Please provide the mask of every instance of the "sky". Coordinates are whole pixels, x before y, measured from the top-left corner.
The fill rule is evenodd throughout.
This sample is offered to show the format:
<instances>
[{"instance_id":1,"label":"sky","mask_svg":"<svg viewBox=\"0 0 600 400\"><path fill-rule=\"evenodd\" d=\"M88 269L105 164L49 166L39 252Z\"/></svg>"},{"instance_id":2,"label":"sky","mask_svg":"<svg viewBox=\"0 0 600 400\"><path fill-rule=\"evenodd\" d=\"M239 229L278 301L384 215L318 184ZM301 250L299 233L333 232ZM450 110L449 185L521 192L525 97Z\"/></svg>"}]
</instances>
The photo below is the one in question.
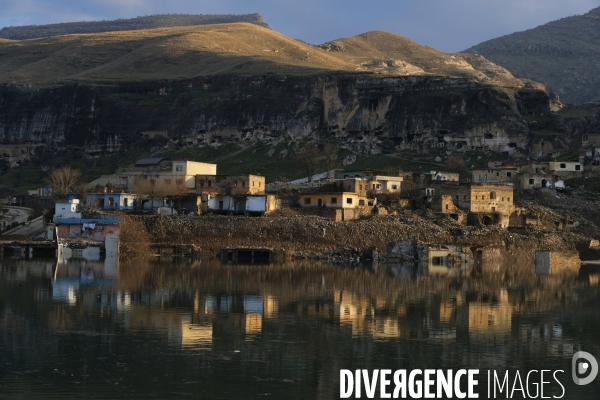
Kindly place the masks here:
<instances>
[{"instance_id":1,"label":"sky","mask_svg":"<svg viewBox=\"0 0 600 400\"><path fill-rule=\"evenodd\" d=\"M402 35L423 45L427 45L446 52L460 51L489 39L524 30L561 18L585 13L592 9L600 6L600 0L215 0L211 1L203 0L0 0L0 27L26 25L38 25L61 22L107 20L157 14L177 13L192 14L237 14L260 13L271 28L289 37L302 40L312 44L319 44L342 37L351 36L373 30L382 30Z\"/></svg>"}]
</instances>

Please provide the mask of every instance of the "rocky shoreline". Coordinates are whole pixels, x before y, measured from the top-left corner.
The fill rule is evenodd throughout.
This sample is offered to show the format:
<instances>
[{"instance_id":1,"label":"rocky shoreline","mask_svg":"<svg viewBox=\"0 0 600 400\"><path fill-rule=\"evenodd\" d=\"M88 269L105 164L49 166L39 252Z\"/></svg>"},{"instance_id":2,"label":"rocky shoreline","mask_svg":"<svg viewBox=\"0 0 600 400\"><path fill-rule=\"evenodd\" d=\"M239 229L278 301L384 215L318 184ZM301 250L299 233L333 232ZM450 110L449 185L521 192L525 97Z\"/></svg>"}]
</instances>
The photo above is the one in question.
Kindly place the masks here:
<instances>
[{"instance_id":1,"label":"rocky shoreline","mask_svg":"<svg viewBox=\"0 0 600 400\"><path fill-rule=\"evenodd\" d=\"M379 252L386 252L390 243L401 238L413 238L423 243L486 247L497 249L497 254L508 264L532 262L535 250L574 251L590 243L588 235L576 229L550 230L537 226L522 228L518 233L494 226L470 226L460 225L451 218L428 211L403 211L393 215L373 216L347 222L335 222L322 217L301 215L269 215L261 217L222 216L182 217L146 216L131 217L142 223L154 243L194 244L202 256L214 256L225 247L259 247L272 249L278 258L315 259L335 260L344 248L348 254L360 254L367 249L375 249Z\"/></svg>"}]
</instances>

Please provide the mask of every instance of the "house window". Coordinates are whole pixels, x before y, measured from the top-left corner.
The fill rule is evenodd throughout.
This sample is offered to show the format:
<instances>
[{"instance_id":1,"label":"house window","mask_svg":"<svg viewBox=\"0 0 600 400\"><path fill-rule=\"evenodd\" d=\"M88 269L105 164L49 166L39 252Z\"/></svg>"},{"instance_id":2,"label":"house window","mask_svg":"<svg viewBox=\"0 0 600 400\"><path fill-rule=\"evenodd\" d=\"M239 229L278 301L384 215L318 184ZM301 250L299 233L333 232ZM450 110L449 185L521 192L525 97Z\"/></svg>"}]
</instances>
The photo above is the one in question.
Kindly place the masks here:
<instances>
[{"instance_id":1,"label":"house window","mask_svg":"<svg viewBox=\"0 0 600 400\"><path fill-rule=\"evenodd\" d=\"M478 195L475 196L476 200L478 200Z\"/></svg>"},{"instance_id":2,"label":"house window","mask_svg":"<svg viewBox=\"0 0 600 400\"><path fill-rule=\"evenodd\" d=\"M304 204L311 204L311 199L309 198L305 198L304 200Z\"/></svg>"},{"instance_id":3,"label":"house window","mask_svg":"<svg viewBox=\"0 0 600 400\"><path fill-rule=\"evenodd\" d=\"M490 199L495 200L496 198L496 193L494 192L490 192Z\"/></svg>"},{"instance_id":4,"label":"house window","mask_svg":"<svg viewBox=\"0 0 600 400\"><path fill-rule=\"evenodd\" d=\"M170 185L171 183L171 179L164 179L164 183L167 185Z\"/></svg>"},{"instance_id":5,"label":"house window","mask_svg":"<svg viewBox=\"0 0 600 400\"><path fill-rule=\"evenodd\" d=\"M497 172L497 176L499 176L499 172Z\"/></svg>"},{"instance_id":6,"label":"house window","mask_svg":"<svg viewBox=\"0 0 600 400\"><path fill-rule=\"evenodd\" d=\"M242 187L245 187L245 181L240 182L242 183Z\"/></svg>"},{"instance_id":7,"label":"house window","mask_svg":"<svg viewBox=\"0 0 600 400\"><path fill-rule=\"evenodd\" d=\"M252 181L252 187L256 186L255 185L255 181Z\"/></svg>"},{"instance_id":8,"label":"house window","mask_svg":"<svg viewBox=\"0 0 600 400\"><path fill-rule=\"evenodd\" d=\"M108 203L109 207L115 206L114 205L114 199L113 197L109 197L108 199Z\"/></svg>"},{"instance_id":9,"label":"house window","mask_svg":"<svg viewBox=\"0 0 600 400\"><path fill-rule=\"evenodd\" d=\"M155 184L155 180L153 179L151 179L149 180L151 185L154 186Z\"/></svg>"},{"instance_id":10,"label":"house window","mask_svg":"<svg viewBox=\"0 0 600 400\"><path fill-rule=\"evenodd\" d=\"M395 190L397 190L397 185L392 185L392 189Z\"/></svg>"},{"instance_id":11,"label":"house window","mask_svg":"<svg viewBox=\"0 0 600 400\"><path fill-rule=\"evenodd\" d=\"M204 187L204 180L201 180L200 182L200 186L203 187Z\"/></svg>"},{"instance_id":12,"label":"house window","mask_svg":"<svg viewBox=\"0 0 600 400\"><path fill-rule=\"evenodd\" d=\"M577 171L581 170L581 166L579 165L575 165L575 170Z\"/></svg>"},{"instance_id":13,"label":"house window","mask_svg":"<svg viewBox=\"0 0 600 400\"><path fill-rule=\"evenodd\" d=\"M176 179L176 183L178 186L182 186L183 184L183 179Z\"/></svg>"},{"instance_id":14,"label":"house window","mask_svg":"<svg viewBox=\"0 0 600 400\"><path fill-rule=\"evenodd\" d=\"M337 203L337 199L338 198L335 197L331 198L331 202L332 204L336 204Z\"/></svg>"},{"instance_id":15,"label":"house window","mask_svg":"<svg viewBox=\"0 0 600 400\"><path fill-rule=\"evenodd\" d=\"M459 195L456 195L456 200L459 200Z\"/></svg>"},{"instance_id":16,"label":"house window","mask_svg":"<svg viewBox=\"0 0 600 400\"><path fill-rule=\"evenodd\" d=\"M510 201L510 197L507 197L507 201L511 202Z\"/></svg>"},{"instance_id":17,"label":"house window","mask_svg":"<svg viewBox=\"0 0 600 400\"><path fill-rule=\"evenodd\" d=\"M129 205L129 200L128 198L124 198L124 207L130 206Z\"/></svg>"},{"instance_id":18,"label":"house window","mask_svg":"<svg viewBox=\"0 0 600 400\"><path fill-rule=\"evenodd\" d=\"M234 187L237 187L237 181L234 181Z\"/></svg>"},{"instance_id":19,"label":"house window","mask_svg":"<svg viewBox=\"0 0 600 400\"><path fill-rule=\"evenodd\" d=\"M207 184L208 182L208 187L211 187L212 186L212 182L213 181L209 180L208 180Z\"/></svg>"},{"instance_id":20,"label":"house window","mask_svg":"<svg viewBox=\"0 0 600 400\"><path fill-rule=\"evenodd\" d=\"M347 198L347 204L352 204L353 203L353 199L351 198Z\"/></svg>"},{"instance_id":21,"label":"house window","mask_svg":"<svg viewBox=\"0 0 600 400\"><path fill-rule=\"evenodd\" d=\"M504 201L504 197L503 198L502 196L501 201Z\"/></svg>"},{"instance_id":22,"label":"house window","mask_svg":"<svg viewBox=\"0 0 600 400\"><path fill-rule=\"evenodd\" d=\"M360 206L364 206L365 204L364 200L359 200L359 204Z\"/></svg>"},{"instance_id":23,"label":"house window","mask_svg":"<svg viewBox=\"0 0 600 400\"><path fill-rule=\"evenodd\" d=\"M445 206L446 211L447 209L448 211L449 206L447 203Z\"/></svg>"},{"instance_id":24,"label":"house window","mask_svg":"<svg viewBox=\"0 0 600 400\"><path fill-rule=\"evenodd\" d=\"M482 200L485 200L485 195L482 195Z\"/></svg>"},{"instance_id":25,"label":"house window","mask_svg":"<svg viewBox=\"0 0 600 400\"><path fill-rule=\"evenodd\" d=\"M176 171L182 172L183 170L183 165L176 165L175 170L176 168Z\"/></svg>"},{"instance_id":26,"label":"house window","mask_svg":"<svg viewBox=\"0 0 600 400\"><path fill-rule=\"evenodd\" d=\"M565 163L561 163L560 166L561 170L562 169L566 168L566 164Z\"/></svg>"},{"instance_id":27,"label":"house window","mask_svg":"<svg viewBox=\"0 0 600 400\"><path fill-rule=\"evenodd\" d=\"M261 186L261 182L259 182L259 189Z\"/></svg>"},{"instance_id":28,"label":"house window","mask_svg":"<svg viewBox=\"0 0 600 400\"><path fill-rule=\"evenodd\" d=\"M362 190L363 188L361 183L359 186L359 190Z\"/></svg>"},{"instance_id":29,"label":"house window","mask_svg":"<svg viewBox=\"0 0 600 400\"><path fill-rule=\"evenodd\" d=\"M380 189L380 186L382 185L378 184L377 185L377 189Z\"/></svg>"},{"instance_id":30,"label":"house window","mask_svg":"<svg viewBox=\"0 0 600 400\"><path fill-rule=\"evenodd\" d=\"M533 184L532 185L534 184L534 179L529 179L529 184Z\"/></svg>"},{"instance_id":31,"label":"house window","mask_svg":"<svg viewBox=\"0 0 600 400\"><path fill-rule=\"evenodd\" d=\"M512 173L511 172L507 172L506 175L506 176L510 178L512 175Z\"/></svg>"}]
</instances>

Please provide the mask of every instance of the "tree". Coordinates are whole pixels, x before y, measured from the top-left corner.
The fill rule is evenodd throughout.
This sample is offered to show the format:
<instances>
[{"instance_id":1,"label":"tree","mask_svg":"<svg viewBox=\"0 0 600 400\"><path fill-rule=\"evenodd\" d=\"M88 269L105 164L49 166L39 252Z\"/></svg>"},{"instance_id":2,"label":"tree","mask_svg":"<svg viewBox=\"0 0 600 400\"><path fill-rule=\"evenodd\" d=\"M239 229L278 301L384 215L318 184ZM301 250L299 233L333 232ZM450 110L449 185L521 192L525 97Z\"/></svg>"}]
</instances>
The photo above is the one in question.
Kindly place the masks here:
<instances>
[{"instance_id":1,"label":"tree","mask_svg":"<svg viewBox=\"0 0 600 400\"><path fill-rule=\"evenodd\" d=\"M80 171L69 166L58 168L51 171L46 180L46 181L52 188L54 194L58 196L65 196L74 190L78 183L78 182L82 175Z\"/></svg>"},{"instance_id":2,"label":"tree","mask_svg":"<svg viewBox=\"0 0 600 400\"><path fill-rule=\"evenodd\" d=\"M295 160L298 165L305 173L307 177L309 182L312 181L312 176L314 175L318 165L319 164L320 152L317 146L312 143L308 143L301 149L295 154Z\"/></svg>"},{"instance_id":3,"label":"tree","mask_svg":"<svg viewBox=\"0 0 600 400\"><path fill-rule=\"evenodd\" d=\"M467 167L465 162L462 158L462 157L455 155L451 155L446 159L445 168L450 172L457 172L461 173L467 171Z\"/></svg>"},{"instance_id":4,"label":"tree","mask_svg":"<svg viewBox=\"0 0 600 400\"><path fill-rule=\"evenodd\" d=\"M328 142L322 145L322 156L323 158L322 163L328 173L332 170L339 167L340 163L339 162L339 148L334 142ZM328 178L332 178L329 175Z\"/></svg>"}]
</instances>

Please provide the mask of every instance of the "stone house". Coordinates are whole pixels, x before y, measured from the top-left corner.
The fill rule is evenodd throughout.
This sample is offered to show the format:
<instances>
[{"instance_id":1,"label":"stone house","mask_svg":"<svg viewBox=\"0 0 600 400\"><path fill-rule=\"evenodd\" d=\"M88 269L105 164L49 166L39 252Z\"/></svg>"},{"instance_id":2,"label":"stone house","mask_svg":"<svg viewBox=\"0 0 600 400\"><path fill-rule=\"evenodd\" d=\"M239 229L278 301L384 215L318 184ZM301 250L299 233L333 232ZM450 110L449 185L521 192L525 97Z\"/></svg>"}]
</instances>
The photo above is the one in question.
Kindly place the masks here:
<instances>
[{"instance_id":1,"label":"stone house","mask_svg":"<svg viewBox=\"0 0 600 400\"><path fill-rule=\"evenodd\" d=\"M354 208L358 206L364 206L368 204L366 198L361 198L358 193L352 192L324 192L320 193L308 193L300 194L300 207L315 207L338 208Z\"/></svg>"},{"instance_id":2,"label":"stone house","mask_svg":"<svg viewBox=\"0 0 600 400\"><path fill-rule=\"evenodd\" d=\"M459 182L460 178L458 173L451 172L435 171L431 171L428 173L426 173L426 179L429 181L444 181Z\"/></svg>"},{"instance_id":3,"label":"stone house","mask_svg":"<svg viewBox=\"0 0 600 400\"><path fill-rule=\"evenodd\" d=\"M518 169L515 165L510 167L503 167L483 169L473 170L472 173L472 182L481 183L511 183L515 181L517 176Z\"/></svg>"},{"instance_id":4,"label":"stone house","mask_svg":"<svg viewBox=\"0 0 600 400\"><path fill-rule=\"evenodd\" d=\"M206 174L200 174L195 176L196 182L196 193L201 194L241 195L265 195L265 177L257 175L241 175L237 176Z\"/></svg>"},{"instance_id":5,"label":"stone house","mask_svg":"<svg viewBox=\"0 0 600 400\"><path fill-rule=\"evenodd\" d=\"M196 175L216 175L217 168L216 164L205 163L189 161L169 161L163 158L147 158L139 160L131 167L119 174L125 183L128 191L133 193L141 191L146 191L145 186L156 188L156 191L170 194L190 192L194 191L196 187Z\"/></svg>"},{"instance_id":6,"label":"stone house","mask_svg":"<svg viewBox=\"0 0 600 400\"><path fill-rule=\"evenodd\" d=\"M136 201L140 198L136 194L128 193L117 193L108 192L104 193L87 193L86 206L91 209L118 210L123 211L136 209L137 206Z\"/></svg>"},{"instance_id":7,"label":"stone house","mask_svg":"<svg viewBox=\"0 0 600 400\"><path fill-rule=\"evenodd\" d=\"M206 202L203 201L204 211L208 211L220 213L241 214L253 214L262 215L277 210L281 208L281 201L274 195L248 195L238 196L217 194L215 195L206 195Z\"/></svg>"},{"instance_id":8,"label":"stone house","mask_svg":"<svg viewBox=\"0 0 600 400\"><path fill-rule=\"evenodd\" d=\"M548 187L552 185L552 181L551 176L546 174L526 173L519 173L515 182L515 187L518 189L532 189Z\"/></svg>"},{"instance_id":9,"label":"stone house","mask_svg":"<svg viewBox=\"0 0 600 400\"><path fill-rule=\"evenodd\" d=\"M579 162L554 161L548 163L548 169L550 172L555 174L565 172L583 172L583 165Z\"/></svg>"},{"instance_id":10,"label":"stone house","mask_svg":"<svg viewBox=\"0 0 600 400\"><path fill-rule=\"evenodd\" d=\"M595 145L600 144L600 133L593 133L591 134L583 134L582 137L582 146Z\"/></svg>"},{"instance_id":11,"label":"stone house","mask_svg":"<svg viewBox=\"0 0 600 400\"><path fill-rule=\"evenodd\" d=\"M471 183L470 185L440 185L432 203L432 207L434 211L452 215L461 223L464 219L464 213L468 212L468 219L471 224L499 225L503 227L509 227L509 219L514 210L513 199L513 189L512 185Z\"/></svg>"}]
</instances>

